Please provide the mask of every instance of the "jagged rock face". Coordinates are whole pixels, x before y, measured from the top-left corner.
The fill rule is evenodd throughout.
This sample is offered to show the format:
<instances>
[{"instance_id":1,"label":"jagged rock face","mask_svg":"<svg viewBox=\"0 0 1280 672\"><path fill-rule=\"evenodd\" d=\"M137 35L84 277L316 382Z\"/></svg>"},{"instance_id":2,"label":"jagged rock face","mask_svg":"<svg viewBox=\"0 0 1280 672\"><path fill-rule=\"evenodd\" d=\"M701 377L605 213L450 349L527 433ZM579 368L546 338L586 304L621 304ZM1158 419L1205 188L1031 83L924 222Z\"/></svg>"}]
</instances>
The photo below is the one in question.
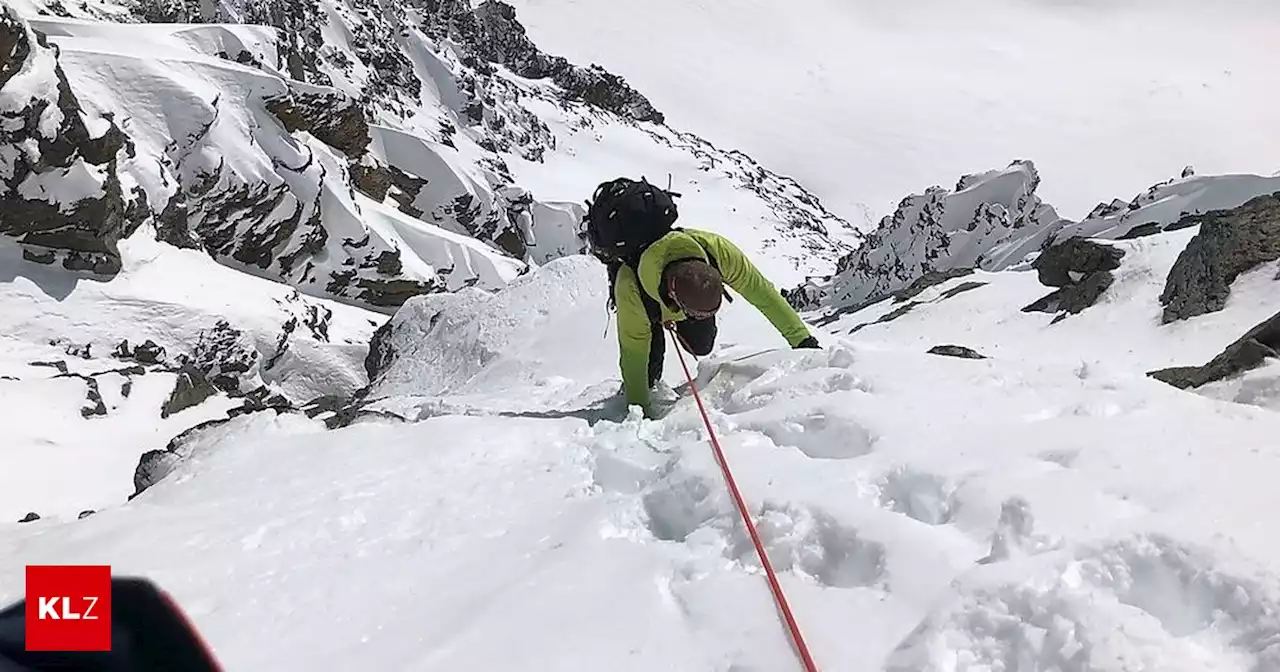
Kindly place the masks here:
<instances>
[{"instance_id":1,"label":"jagged rock face","mask_svg":"<svg viewBox=\"0 0 1280 672\"><path fill-rule=\"evenodd\" d=\"M217 393L217 389L200 373L192 369L187 369L179 372L175 380L175 386L161 409L160 416L166 418L185 409L196 406Z\"/></svg>"},{"instance_id":2,"label":"jagged rock face","mask_svg":"<svg viewBox=\"0 0 1280 672\"><path fill-rule=\"evenodd\" d=\"M217 389L236 397L262 386L259 374L260 355L246 335L225 320L217 323L213 328L201 331L191 354L178 357L180 367L209 382Z\"/></svg>"},{"instance_id":3,"label":"jagged rock face","mask_svg":"<svg viewBox=\"0 0 1280 672\"><path fill-rule=\"evenodd\" d=\"M307 131L323 142L341 151L350 158L358 160L365 152L371 140L364 110L358 102L335 90L304 90L292 84L287 95L265 100L266 106L284 125L289 132Z\"/></svg>"},{"instance_id":4,"label":"jagged rock face","mask_svg":"<svg viewBox=\"0 0 1280 672\"><path fill-rule=\"evenodd\" d=\"M1280 192L1270 195L1257 197L1236 208L1209 213L1201 216L1201 229L1180 255L1171 270L1160 298L1164 310L1162 318L1165 323L1221 310L1229 297L1231 284L1241 274L1280 257Z\"/></svg>"},{"instance_id":5,"label":"jagged rock face","mask_svg":"<svg viewBox=\"0 0 1280 672\"><path fill-rule=\"evenodd\" d=\"M139 222L128 215L131 200L123 192L117 172L118 156L134 149L114 121L84 111L70 88L55 51L21 19L11 6L0 6L0 234L11 236L24 245L24 258L40 263L52 263L61 258L63 268L112 276L122 268L117 241L133 232ZM85 120L93 123L92 133Z\"/></svg>"},{"instance_id":6,"label":"jagged rock face","mask_svg":"<svg viewBox=\"0 0 1280 672\"><path fill-rule=\"evenodd\" d=\"M1040 181L1032 162L1017 161L1005 170L961 177L955 192L936 187L904 199L891 217L886 217L857 250L840 260L832 285L832 303L838 308L866 305L903 289L921 277L960 268L978 267L987 270L1001 270L1039 248L1063 220L1034 193Z\"/></svg>"},{"instance_id":7,"label":"jagged rock face","mask_svg":"<svg viewBox=\"0 0 1280 672\"><path fill-rule=\"evenodd\" d=\"M637 121L663 123L665 118L645 97L631 87L621 78L597 66L584 67L571 64L564 58L545 54L534 45L517 19L514 7L498 0L487 0L473 10L474 24L465 20L454 30L454 34L472 47L477 56L490 62L504 65L520 76L535 79L550 78L569 93L588 103ZM443 0L442 4L450 4L448 0Z\"/></svg>"},{"instance_id":8,"label":"jagged rock face","mask_svg":"<svg viewBox=\"0 0 1280 672\"><path fill-rule=\"evenodd\" d=\"M1229 378L1261 366L1269 359L1280 358L1280 312L1252 329L1203 366L1195 367L1176 367L1152 371L1147 375L1182 389L1196 388L1209 383Z\"/></svg>"},{"instance_id":9,"label":"jagged rock face","mask_svg":"<svg viewBox=\"0 0 1280 672\"><path fill-rule=\"evenodd\" d=\"M1033 264L1041 283L1047 286L1060 288L1023 309L1026 312L1038 312L1061 313L1055 321L1063 319L1069 314L1077 314L1093 305L1114 282L1112 271L1118 268L1125 253L1119 248L1080 238L1072 238L1054 245L1043 252Z\"/></svg>"}]
</instances>

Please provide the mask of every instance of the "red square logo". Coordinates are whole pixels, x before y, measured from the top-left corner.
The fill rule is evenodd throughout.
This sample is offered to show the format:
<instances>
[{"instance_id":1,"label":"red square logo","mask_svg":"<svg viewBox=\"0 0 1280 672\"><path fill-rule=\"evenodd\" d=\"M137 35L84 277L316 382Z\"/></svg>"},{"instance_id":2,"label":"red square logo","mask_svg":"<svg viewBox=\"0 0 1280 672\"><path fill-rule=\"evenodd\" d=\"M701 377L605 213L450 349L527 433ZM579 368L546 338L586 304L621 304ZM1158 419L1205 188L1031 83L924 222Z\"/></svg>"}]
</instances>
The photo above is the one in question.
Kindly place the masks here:
<instances>
[{"instance_id":1,"label":"red square logo","mask_svg":"<svg viewBox=\"0 0 1280 672\"><path fill-rule=\"evenodd\" d=\"M111 566L26 566L25 618L26 622L25 642L27 651L109 651L111 647Z\"/></svg>"}]
</instances>

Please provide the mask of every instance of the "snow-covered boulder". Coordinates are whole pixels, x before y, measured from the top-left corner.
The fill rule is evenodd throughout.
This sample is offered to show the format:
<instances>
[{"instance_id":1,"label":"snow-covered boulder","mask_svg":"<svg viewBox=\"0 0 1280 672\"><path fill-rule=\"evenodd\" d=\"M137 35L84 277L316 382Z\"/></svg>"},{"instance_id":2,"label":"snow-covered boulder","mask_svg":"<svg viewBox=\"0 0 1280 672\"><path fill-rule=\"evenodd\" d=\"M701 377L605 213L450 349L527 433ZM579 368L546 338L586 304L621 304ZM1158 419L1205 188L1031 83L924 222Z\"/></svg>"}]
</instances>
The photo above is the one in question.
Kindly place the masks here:
<instances>
[{"instance_id":1,"label":"snow-covered boulder","mask_svg":"<svg viewBox=\"0 0 1280 672\"><path fill-rule=\"evenodd\" d=\"M112 275L122 268L116 242L131 233L139 223L132 209L134 197L125 195L118 172L120 160L135 150L111 115L85 108L69 84L56 50L7 4L0 7L0 233L22 242L26 259L48 264L60 260L65 269Z\"/></svg>"},{"instance_id":2,"label":"snow-covered boulder","mask_svg":"<svg viewBox=\"0 0 1280 672\"><path fill-rule=\"evenodd\" d=\"M1235 208L1209 212L1195 217L1201 228L1178 258L1170 272L1160 300L1164 307L1162 319L1166 323L1220 310L1225 306L1231 290L1231 285L1239 275L1280 257L1280 190L1274 194L1259 196Z\"/></svg>"},{"instance_id":3,"label":"snow-covered boulder","mask_svg":"<svg viewBox=\"0 0 1280 672\"><path fill-rule=\"evenodd\" d=\"M514 382L501 377L508 374L520 379L568 371L553 365L556 358L572 363L574 353L558 351L555 334L601 333L609 316L604 305L608 286L603 267L592 257L580 255L558 259L517 280L496 293L468 290L451 294L417 297L407 303L375 334L365 366L371 382L369 397L432 396L486 384L485 377L502 380L490 381L501 389ZM545 348L531 346L545 343Z\"/></svg>"},{"instance_id":4,"label":"snow-covered boulder","mask_svg":"<svg viewBox=\"0 0 1280 672\"><path fill-rule=\"evenodd\" d=\"M832 292L830 299L834 307L845 308L873 302L910 285L915 280L927 274L977 266L985 270L1002 270L1036 250L1065 222L1035 194L1040 179L1031 161L1015 161L1007 169L963 176L952 192L938 186L904 199L892 216L885 218L856 251L841 259L835 277L831 280Z\"/></svg>"}]
</instances>

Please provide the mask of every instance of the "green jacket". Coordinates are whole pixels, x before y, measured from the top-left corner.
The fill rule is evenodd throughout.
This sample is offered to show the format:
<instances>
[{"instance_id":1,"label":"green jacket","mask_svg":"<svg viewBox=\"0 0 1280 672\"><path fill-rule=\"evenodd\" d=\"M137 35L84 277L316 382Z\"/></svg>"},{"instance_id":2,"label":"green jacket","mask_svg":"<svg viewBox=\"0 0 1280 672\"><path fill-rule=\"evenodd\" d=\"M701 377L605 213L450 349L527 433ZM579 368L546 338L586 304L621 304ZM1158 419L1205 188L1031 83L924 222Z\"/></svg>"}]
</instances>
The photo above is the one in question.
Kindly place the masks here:
<instances>
[{"instance_id":1,"label":"green jacket","mask_svg":"<svg viewBox=\"0 0 1280 672\"><path fill-rule=\"evenodd\" d=\"M653 328L663 327L651 324L640 295L641 288L661 306L661 323L686 320L684 313L663 301L660 292L662 272L668 264L684 259L695 258L709 261L707 252L713 257L726 284L758 309L793 347L809 336L808 328L775 287L764 277L739 248L723 236L707 231L684 229L669 233L646 249L640 259L637 273L625 265L619 269L613 294L617 305L620 366L627 403L647 408L649 401L647 366Z\"/></svg>"}]
</instances>

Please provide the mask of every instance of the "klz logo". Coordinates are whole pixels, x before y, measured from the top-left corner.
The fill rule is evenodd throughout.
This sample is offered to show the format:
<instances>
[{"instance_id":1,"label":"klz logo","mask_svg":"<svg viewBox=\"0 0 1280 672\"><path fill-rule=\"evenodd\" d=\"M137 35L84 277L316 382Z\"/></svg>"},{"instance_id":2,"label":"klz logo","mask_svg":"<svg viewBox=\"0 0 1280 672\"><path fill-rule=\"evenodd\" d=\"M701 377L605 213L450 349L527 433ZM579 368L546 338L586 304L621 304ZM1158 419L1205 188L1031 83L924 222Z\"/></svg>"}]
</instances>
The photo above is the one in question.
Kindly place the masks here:
<instances>
[{"instance_id":1,"label":"klz logo","mask_svg":"<svg viewBox=\"0 0 1280 672\"><path fill-rule=\"evenodd\" d=\"M26 650L31 651L109 651L111 647L110 566L27 566L26 571Z\"/></svg>"}]
</instances>

